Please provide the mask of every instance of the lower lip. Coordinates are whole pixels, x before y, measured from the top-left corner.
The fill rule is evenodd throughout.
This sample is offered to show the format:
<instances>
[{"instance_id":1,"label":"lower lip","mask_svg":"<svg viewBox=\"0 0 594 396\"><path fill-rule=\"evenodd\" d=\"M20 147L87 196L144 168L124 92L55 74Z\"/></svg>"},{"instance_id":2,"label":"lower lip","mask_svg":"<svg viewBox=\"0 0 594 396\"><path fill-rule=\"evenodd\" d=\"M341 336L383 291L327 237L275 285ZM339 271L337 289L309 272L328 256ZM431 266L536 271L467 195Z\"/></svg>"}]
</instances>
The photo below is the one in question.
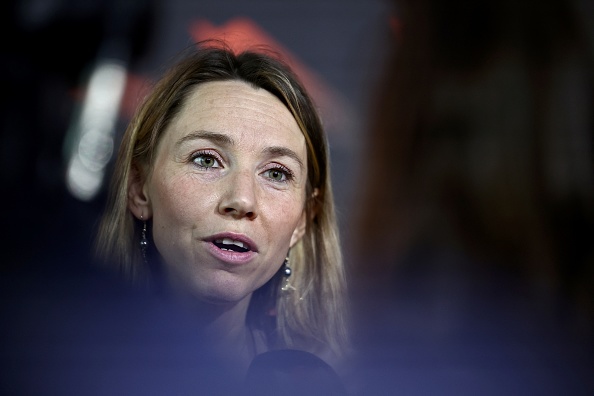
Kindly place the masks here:
<instances>
[{"instance_id":1,"label":"lower lip","mask_svg":"<svg viewBox=\"0 0 594 396\"><path fill-rule=\"evenodd\" d=\"M214 243L210 242L206 242L208 249L213 256L221 261L232 264L245 264L252 260L256 255L255 251L241 252L237 252L229 250L223 250L217 247Z\"/></svg>"}]
</instances>

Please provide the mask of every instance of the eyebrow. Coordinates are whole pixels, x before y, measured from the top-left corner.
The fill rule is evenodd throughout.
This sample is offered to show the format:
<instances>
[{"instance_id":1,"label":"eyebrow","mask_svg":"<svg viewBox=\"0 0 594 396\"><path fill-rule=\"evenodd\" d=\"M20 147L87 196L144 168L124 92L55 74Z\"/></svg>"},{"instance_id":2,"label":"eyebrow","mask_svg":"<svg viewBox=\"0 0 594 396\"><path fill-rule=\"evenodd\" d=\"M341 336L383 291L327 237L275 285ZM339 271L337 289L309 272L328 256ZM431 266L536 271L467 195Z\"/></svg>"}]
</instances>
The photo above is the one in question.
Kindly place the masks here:
<instances>
[{"instance_id":1,"label":"eyebrow","mask_svg":"<svg viewBox=\"0 0 594 396\"><path fill-rule=\"evenodd\" d=\"M230 146L234 144L234 140L230 137L224 134L209 131L199 130L188 134L179 139L175 144L176 148L189 141L200 139L210 140L215 143L227 146Z\"/></svg>"}]
</instances>

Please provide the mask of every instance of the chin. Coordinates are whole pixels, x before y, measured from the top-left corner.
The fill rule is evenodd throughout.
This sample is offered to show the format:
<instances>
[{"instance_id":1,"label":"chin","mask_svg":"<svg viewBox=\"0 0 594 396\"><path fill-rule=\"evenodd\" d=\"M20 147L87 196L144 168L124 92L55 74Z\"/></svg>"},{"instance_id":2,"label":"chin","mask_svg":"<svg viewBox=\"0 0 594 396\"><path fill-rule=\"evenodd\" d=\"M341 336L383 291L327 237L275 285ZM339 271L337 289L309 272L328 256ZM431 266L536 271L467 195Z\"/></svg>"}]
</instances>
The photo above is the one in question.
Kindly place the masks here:
<instances>
[{"instance_id":1,"label":"chin","mask_svg":"<svg viewBox=\"0 0 594 396\"><path fill-rule=\"evenodd\" d=\"M196 286L198 285L189 285L189 289L190 293L202 301L214 304L223 304L236 303L250 297L253 291L245 285L238 282L214 282L207 287L203 287L204 285Z\"/></svg>"},{"instance_id":2,"label":"chin","mask_svg":"<svg viewBox=\"0 0 594 396\"><path fill-rule=\"evenodd\" d=\"M228 304L237 303L250 298L252 293L261 286L248 277L230 273L225 271L201 271L192 273L179 273L169 278L170 284L173 288L189 297L211 304Z\"/></svg>"},{"instance_id":3,"label":"chin","mask_svg":"<svg viewBox=\"0 0 594 396\"><path fill-rule=\"evenodd\" d=\"M212 294L211 295L201 296L197 296L200 300L206 303L214 305L223 305L234 304L239 302L248 296L243 296L241 297L232 295Z\"/></svg>"}]
</instances>

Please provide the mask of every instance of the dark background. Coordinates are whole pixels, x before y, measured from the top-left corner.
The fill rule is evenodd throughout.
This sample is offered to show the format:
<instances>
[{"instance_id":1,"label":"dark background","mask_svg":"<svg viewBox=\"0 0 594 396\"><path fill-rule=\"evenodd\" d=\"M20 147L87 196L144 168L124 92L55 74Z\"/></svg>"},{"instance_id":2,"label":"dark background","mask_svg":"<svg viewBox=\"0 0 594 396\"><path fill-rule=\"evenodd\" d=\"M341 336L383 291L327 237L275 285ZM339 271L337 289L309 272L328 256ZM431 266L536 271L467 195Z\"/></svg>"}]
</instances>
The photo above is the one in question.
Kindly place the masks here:
<instances>
[{"instance_id":1,"label":"dark background","mask_svg":"<svg viewBox=\"0 0 594 396\"><path fill-rule=\"evenodd\" d=\"M188 394L221 379L222 375L206 368L197 356L204 352L190 330L193 322L157 304L148 304L92 265L89 252L106 194L105 184L90 200L77 199L66 186L66 170L70 155L65 140L82 106L90 72L100 59L116 59L126 66L128 84L115 125L115 139L122 133L136 103L174 57L196 40L196 26L224 29L242 17L291 58L314 95L327 127L339 223L344 241L350 241L356 233L352 215L358 208L359 181L372 176L365 173L371 153L365 151L374 112L376 94L381 91L388 60L400 30L398 3L378 0L212 1L126 1L25 0L2 2L0 13L3 35L0 57L0 76L2 89L0 153L2 252L0 283L2 303L2 368L0 394L110 394L122 390L127 394L171 394L172 384L179 394ZM458 286L447 267L459 268L462 259L447 255L438 268L429 266L430 272L403 271L394 287L399 289L386 312L379 307L368 307L392 318L383 337L392 341L391 360L373 353L365 354L362 380L353 381L354 390L368 387L377 393L402 394L484 394L487 388L494 394L559 394L565 389L571 394L587 394L594 389L592 315L573 316L575 301L562 299L568 318L551 321L523 315L526 306L515 313L517 321L497 329L490 326L500 314L490 302L497 299L499 277L492 277L473 266L477 278L492 288L491 298L483 304L479 298L459 321L457 307L468 304L468 294L459 294L464 300L438 301L440 287L450 290ZM590 51L594 48L594 2L583 0L575 3ZM475 334L496 334L499 342L481 349L465 342ZM413 261L431 262L427 253L414 253ZM467 32L459 45L472 45L472 32ZM477 312L485 313L490 322L473 321ZM531 337L547 326L553 329L543 337ZM439 322L426 309L442 309ZM592 159L592 133L585 140ZM431 332L438 323L452 325ZM453 332L455 337L443 337L443 330ZM410 332L418 335L410 344ZM504 309L516 306L514 299ZM594 235L580 235L590 241Z\"/></svg>"}]
</instances>

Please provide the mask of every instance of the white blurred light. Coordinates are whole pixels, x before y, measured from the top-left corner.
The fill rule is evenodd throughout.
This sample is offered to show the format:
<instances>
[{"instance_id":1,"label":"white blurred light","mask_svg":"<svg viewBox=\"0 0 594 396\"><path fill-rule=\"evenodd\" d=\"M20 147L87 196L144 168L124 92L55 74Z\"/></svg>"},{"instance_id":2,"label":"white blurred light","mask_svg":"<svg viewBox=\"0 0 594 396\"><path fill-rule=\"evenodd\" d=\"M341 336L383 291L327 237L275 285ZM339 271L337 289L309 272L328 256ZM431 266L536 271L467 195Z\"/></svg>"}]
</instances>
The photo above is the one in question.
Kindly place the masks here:
<instances>
[{"instance_id":1,"label":"white blurred light","mask_svg":"<svg viewBox=\"0 0 594 396\"><path fill-rule=\"evenodd\" d=\"M81 113L74 126L72 140L74 144L71 151L66 176L66 183L69 190L77 199L88 201L94 198L101 188L105 174L105 168L109 162L113 153L115 127L126 82L126 69L122 63L114 60L108 60L97 64L90 78Z\"/></svg>"}]
</instances>

